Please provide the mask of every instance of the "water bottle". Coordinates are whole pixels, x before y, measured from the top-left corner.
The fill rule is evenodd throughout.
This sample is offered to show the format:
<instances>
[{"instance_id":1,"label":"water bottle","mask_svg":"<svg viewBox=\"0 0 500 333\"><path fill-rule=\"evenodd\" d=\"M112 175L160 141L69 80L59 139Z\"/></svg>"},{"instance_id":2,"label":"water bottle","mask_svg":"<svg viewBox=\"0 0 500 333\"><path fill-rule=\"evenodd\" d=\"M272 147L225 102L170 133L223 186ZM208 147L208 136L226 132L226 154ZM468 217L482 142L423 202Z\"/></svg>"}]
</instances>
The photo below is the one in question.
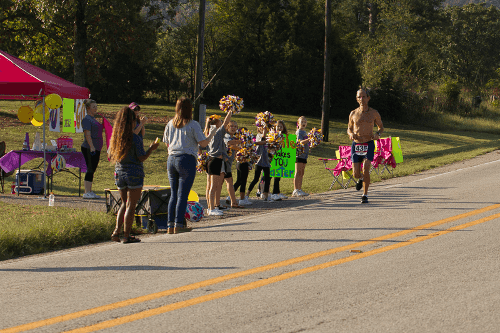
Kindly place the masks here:
<instances>
[{"instance_id":1,"label":"water bottle","mask_svg":"<svg viewBox=\"0 0 500 333\"><path fill-rule=\"evenodd\" d=\"M52 191L49 196L49 206L54 206L54 201L55 197Z\"/></svg>"}]
</instances>

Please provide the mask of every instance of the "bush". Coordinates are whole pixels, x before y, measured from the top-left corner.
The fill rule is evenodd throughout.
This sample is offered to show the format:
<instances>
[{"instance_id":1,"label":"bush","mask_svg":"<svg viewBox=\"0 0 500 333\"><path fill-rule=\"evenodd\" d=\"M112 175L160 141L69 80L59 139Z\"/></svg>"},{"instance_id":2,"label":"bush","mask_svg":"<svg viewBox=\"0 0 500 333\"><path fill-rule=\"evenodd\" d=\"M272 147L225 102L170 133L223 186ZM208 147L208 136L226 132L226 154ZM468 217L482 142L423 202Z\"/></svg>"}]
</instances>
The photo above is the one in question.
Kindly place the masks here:
<instances>
[{"instance_id":1,"label":"bush","mask_svg":"<svg viewBox=\"0 0 500 333\"><path fill-rule=\"evenodd\" d=\"M454 104L452 103L456 103L460 100L459 99L461 88L458 82L453 80L449 80L441 84L441 85L438 90L439 93L444 96L447 101L448 102Z\"/></svg>"}]
</instances>

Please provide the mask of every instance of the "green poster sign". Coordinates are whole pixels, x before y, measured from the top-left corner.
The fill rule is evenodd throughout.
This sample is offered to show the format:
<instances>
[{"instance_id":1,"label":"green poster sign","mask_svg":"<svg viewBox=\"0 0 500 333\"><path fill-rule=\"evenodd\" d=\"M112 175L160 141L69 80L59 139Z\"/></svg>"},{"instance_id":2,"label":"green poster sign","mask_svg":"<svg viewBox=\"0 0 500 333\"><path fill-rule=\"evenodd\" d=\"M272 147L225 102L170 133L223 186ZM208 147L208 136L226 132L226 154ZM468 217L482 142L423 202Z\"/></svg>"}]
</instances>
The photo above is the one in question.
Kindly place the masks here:
<instances>
[{"instance_id":1,"label":"green poster sign","mask_svg":"<svg viewBox=\"0 0 500 333\"><path fill-rule=\"evenodd\" d=\"M64 98L63 101L63 127L62 132L76 133L75 132L75 100L71 99L68 99Z\"/></svg>"},{"instance_id":2,"label":"green poster sign","mask_svg":"<svg viewBox=\"0 0 500 333\"><path fill-rule=\"evenodd\" d=\"M277 151L273 158L271 162L271 168L270 173L271 177L294 178L296 157L296 134L289 134L285 139L285 146L281 150Z\"/></svg>"}]
</instances>

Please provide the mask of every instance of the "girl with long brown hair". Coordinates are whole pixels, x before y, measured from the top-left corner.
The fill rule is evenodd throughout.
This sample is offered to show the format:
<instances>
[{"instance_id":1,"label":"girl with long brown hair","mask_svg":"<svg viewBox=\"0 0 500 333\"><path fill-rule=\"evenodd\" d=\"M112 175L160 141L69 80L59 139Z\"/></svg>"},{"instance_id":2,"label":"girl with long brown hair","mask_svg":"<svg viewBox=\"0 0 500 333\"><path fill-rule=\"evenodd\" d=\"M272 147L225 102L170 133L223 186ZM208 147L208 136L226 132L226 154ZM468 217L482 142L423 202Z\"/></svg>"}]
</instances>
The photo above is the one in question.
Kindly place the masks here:
<instances>
[{"instance_id":1,"label":"girl with long brown hair","mask_svg":"<svg viewBox=\"0 0 500 333\"><path fill-rule=\"evenodd\" d=\"M198 145L205 148L208 144L215 133L214 130L207 138L203 132L198 122L192 119L192 102L187 98L180 98L176 104L176 113L174 118L168 122L165 128L163 140L168 148L167 172L171 189L171 194L168 209L168 214L167 233L171 234L189 231L192 229L186 228L185 215L188 196L195 179L198 149Z\"/></svg>"},{"instance_id":2,"label":"girl with long brown hair","mask_svg":"<svg viewBox=\"0 0 500 333\"><path fill-rule=\"evenodd\" d=\"M133 132L136 122L136 114L128 107L124 107L117 114L114 124L112 136L110 141L109 156L111 162L115 164L115 183L119 191L122 203L117 214L116 227L111 237L112 240L119 242L120 238L119 235L124 224L124 238L123 243L129 243L140 242L140 239L130 236L132 226L135 214L136 205L141 195L145 177L143 163L159 145L156 141L152 143L147 151L144 150L142 137Z\"/></svg>"}]
</instances>

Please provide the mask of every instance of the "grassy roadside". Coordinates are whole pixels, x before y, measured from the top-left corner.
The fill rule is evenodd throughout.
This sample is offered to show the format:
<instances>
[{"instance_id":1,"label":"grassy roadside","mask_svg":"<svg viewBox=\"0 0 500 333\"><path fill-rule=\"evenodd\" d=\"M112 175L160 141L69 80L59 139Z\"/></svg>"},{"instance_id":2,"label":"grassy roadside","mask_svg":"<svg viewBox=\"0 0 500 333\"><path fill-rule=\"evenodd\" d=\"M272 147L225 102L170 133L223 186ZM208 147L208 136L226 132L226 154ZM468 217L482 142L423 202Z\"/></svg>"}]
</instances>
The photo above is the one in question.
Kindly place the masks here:
<instances>
[{"instance_id":1,"label":"grassy roadside","mask_svg":"<svg viewBox=\"0 0 500 333\"><path fill-rule=\"evenodd\" d=\"M114 218L106 214L52 207L50 212L46 206L12 206L1 203L0 216L1 220L0 227L0 260L50 250L108 240L114 224ZM476 121L477 127L463 119L452 118L453 129L437 131L423 128L417 128L390 123L385 123L386 128L384 136L400 136L405 161L395 169L394 176L399 177L474 157L498 149L500 145L500 124L490 121L486 122ZM322 144L311 151L305 173L303 189L307 192L313 193L326 192L332 179L318 158L333 158L339 145L346 145L350 143L346 133L348 113L343 121L330 121L330 141ZM6 141L7 150L20 149L26 132L30 132L30 138L34 138L35 131L41 133L41 129L29 124L16 123L16 111L23 103L0 101L0 117L11 121L11 126L2 125L0 129L0 141ZM156 137L162 137L166 117L174 116L173 106L162 106L151 105L143 107L143 112L151 121L146 126L145 145L149 145ZM166 169L167 150L165 146L161 146L145 163L146 185L169 185ZM114 168L102 153L100 164L95 176L94 191L102 196L105 188L114 188L113 179ZM54 176L54 191L56 195L78 195L78 180L69 174L61 173ZM233 116L240 126L244 126L255 132L254 117L258 111L245 108L243 113ZM198 174L192 189L204 197L206 183L205 174ZM284 120L290 133L295 131L296 116L275 113L275 118ZM99 105L99 111L111 119L122 105ZM291 179L282 179L280 186L283 193L290 195L294 187ZM74 139L74 147L79 148L84 134L79 134L68 134ZM320 119L309 118L307 130L320 126ZM46 132L47 140L59 138L63 133ZM41 161L32 161L21 168L27 169L36 167ZM207 114L223 114L217 109L208 109ZM6 187L15 180L13 175L6 180ZM374 175L371 180L376 182L381 180L379 176ZM481 132L486 126L488 133ZM228 193L223 189L224 197ZM71 216L69 222L66 216Z\"/></svg>"},{"instance_id":2,"label":"grassy roadside","mask_svg":"<svg viewBox=\"0 0 500 333\"><path fill-rule=\"evenodd\" d=\"M108 214L93 212L83 209L73 209L69 208L25 205L18 205L1 203L0 218L2 222L0 226L0 260L8 259L25 255L41 253L49 251L67 248L110 240L108 239L114 228L114 216Z\"/></svg>"}]
</instances>

